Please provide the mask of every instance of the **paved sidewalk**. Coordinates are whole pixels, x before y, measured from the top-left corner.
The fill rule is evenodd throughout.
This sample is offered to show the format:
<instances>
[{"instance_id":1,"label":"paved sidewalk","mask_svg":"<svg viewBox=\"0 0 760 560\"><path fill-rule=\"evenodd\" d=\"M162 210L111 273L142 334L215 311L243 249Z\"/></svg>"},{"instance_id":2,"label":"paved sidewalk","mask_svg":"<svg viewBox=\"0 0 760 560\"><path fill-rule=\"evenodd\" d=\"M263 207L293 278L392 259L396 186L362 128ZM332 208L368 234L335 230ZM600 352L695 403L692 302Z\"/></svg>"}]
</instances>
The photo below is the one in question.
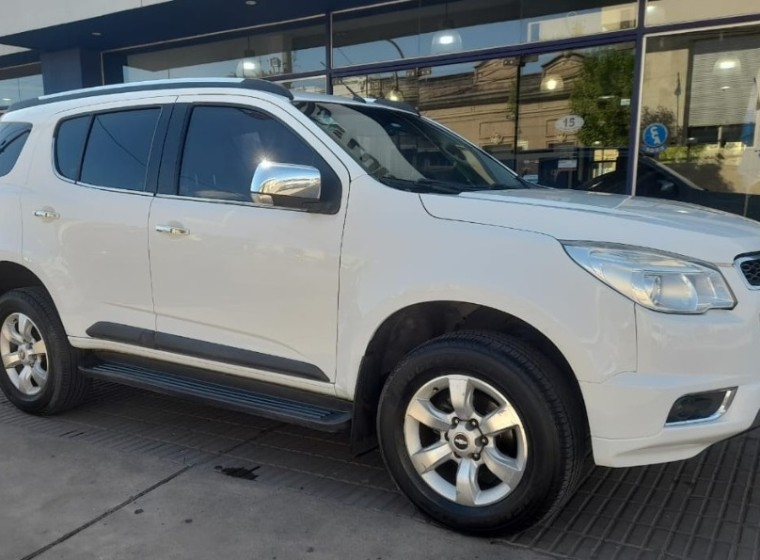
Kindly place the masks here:
<instances>
[{"instance_id":1,"label":"paved sidewalk","mask_svg":"<svg viewBox=\"0 0 760 560\"><path fill-rule=\"evenodd\" d=\"M40 559L135 558L316 559L499 558L529 559L553 557L617 559L702 558L760 559L760 488L753 483L760 469L760 433L754 432L717 446L693 460L675 464L624 470L591 468L578 494L552 522L507 539L476 539L439 528L417 513L393 486L376 452L355 460L350 454L346 436L332 436L241 414L193 404L132 389L101 384L83 407L57 417L41 418L22 414L0 397L0 560Z\"/></svg>"}]
</instances>

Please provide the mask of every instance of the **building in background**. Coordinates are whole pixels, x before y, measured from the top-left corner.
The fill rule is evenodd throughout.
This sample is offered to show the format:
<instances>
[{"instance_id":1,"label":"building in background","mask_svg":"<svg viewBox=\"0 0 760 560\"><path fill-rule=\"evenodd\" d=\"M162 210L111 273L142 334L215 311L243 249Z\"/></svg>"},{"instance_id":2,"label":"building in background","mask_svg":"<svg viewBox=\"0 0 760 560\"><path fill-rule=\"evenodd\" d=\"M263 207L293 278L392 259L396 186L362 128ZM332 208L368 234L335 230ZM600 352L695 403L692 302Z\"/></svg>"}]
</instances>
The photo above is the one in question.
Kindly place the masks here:
<instances>
[{"instance_id":1,"label":"building in background","mask_svg":"<svg viewBox=\"0 0 760 560\"><path fill-rule=\"evenodd\" d=\"M316 0L297 2L270 0L115 0L107 2L60 2L56 0L5 0L0 36L0 107L30 96L95 85L167 78L210 77L257 77L276 81L299 91L368 96L407 101L490 152L529 181L555 187L625 193L695 202L760 219L760 4L755 0L638 0L449 0Z\"/></svg>"}]
</instances>

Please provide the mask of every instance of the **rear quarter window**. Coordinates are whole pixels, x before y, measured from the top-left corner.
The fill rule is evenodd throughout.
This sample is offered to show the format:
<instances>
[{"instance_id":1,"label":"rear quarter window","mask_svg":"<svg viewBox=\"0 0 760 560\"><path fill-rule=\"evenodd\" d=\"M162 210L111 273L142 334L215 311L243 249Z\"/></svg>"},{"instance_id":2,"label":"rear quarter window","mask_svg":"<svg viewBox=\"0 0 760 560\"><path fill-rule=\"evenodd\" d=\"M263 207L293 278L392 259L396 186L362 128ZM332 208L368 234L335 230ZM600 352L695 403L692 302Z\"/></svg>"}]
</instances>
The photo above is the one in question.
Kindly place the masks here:
<instances>
[{"instance_id":1,"label":"rear quarter window","mask_svg":"<svg viewBox=\"0 0 760 560\"><path fill-rule=\"evenodd\" d=\"M17 161L23 149L32 128L32 125L28 123L8 122L0 122L0 177L4 176L11 172Z\"/></svg>"},{"instance_id":2,"label":"rear quarter window","mask_svg":"<svg viewBox=\"0 0 760 560\"><path fill-rule=\"evenodd\" d=\"M84 148L90 126L91 116L87 115L62 121L59 125L55 140L55 160L56 168L62 176L74 181L78 180Z\"/></svg>"}]
</instances>

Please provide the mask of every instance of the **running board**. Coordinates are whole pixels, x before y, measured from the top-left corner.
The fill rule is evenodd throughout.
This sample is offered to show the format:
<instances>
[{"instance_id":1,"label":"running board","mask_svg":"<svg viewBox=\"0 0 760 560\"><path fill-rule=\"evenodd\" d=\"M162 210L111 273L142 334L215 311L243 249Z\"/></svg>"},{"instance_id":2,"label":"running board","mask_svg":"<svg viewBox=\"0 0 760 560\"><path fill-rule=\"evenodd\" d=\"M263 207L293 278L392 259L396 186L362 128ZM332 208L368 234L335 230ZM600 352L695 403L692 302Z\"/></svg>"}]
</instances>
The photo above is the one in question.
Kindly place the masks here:
<instances>
[{"instance_id":1,"label":"running board","mask_svg":"<svg viewBox=\"0 0 760 560\"><path fill-rule=\"evenodd\" d=\"M339 432L349 429L352 413L352 403L332 397L325 397L312 393L224 374L188 368L180 373L163 371L164 364L157 365L162 369L154 369L154 364L148 367L109 361L102 361L96 364L79 368L83 375L94 378L200 402L328 432ZM177 367L166 365L176 371Z\"/></svg>"}]
</instances>

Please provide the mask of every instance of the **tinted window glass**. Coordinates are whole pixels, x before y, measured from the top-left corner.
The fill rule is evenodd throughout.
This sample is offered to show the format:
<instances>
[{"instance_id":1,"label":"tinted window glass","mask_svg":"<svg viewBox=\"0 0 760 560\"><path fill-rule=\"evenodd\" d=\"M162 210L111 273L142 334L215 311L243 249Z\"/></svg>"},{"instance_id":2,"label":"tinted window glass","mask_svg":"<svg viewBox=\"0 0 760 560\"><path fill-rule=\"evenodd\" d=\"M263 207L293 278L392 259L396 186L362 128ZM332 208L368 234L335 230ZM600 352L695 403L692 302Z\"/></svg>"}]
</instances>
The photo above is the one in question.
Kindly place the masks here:
<instances>
[{"instance_id":1,"label":"tinted window glass","mask_svg":"<svg viewBox=\"0 0 760 560\"><path fill-rule=\"evenodd\" d=\"M336 200L339 196L338 178L321 157L290 129L265 113L243 108L202 106L194 109L190 121L183 155L179 185L179 195L204 198L216 198L251 202L250 187L252 178L258 164L263 160L280 163L307 165L318 168L321 172L323 200Z\"/></svg>"},{"instance_id":2,"label":"tinted window glass","mask_svg":"<svg viewBox=\"0 0 760 560\"><path fill-rule=\"evenodd\" d=\"M341 148L374 177L389 186L406 190L431 190L456 194L463 190L479 190L513 188L528 188L512 172L461 138L414 114L370 105L344 105L336 103L297 102L296 106L331 137Z\"/></svg>"},{"instance_id":3,"label":"tinted window glass","mask_svg":"<svg viewBox=\"0 0 760 560\"><path fill-rule=\"evenodd\" d=\"M56 168L61 175L75 181L79 179L79 170L90 121L90 115L70 119L62 122L58 129L55 146Z\"/></svg>"},{"instance_id":4,"label":"tinted window glass","mask_svg":"<svg viewBox=\"0 0 760 560\"><path fill-rule=\"evenodd\" d=\"M7 175L13 168L25 144L32 126L24 123L0 123L0 176Z\"/></svg>"},{"instance_id":5,"label":"tinted window glass","mask_svg":"<svg viewBox=\"0 0 760 560\"><path fill-rule=\"evenodd\" d=\"M160 112L159 108L154 108L96 115L93 121L82 167L81 181L86 184L142 191L145 187L146 175L149 156L154 133Z\"/></svg>"}]
</instances>

